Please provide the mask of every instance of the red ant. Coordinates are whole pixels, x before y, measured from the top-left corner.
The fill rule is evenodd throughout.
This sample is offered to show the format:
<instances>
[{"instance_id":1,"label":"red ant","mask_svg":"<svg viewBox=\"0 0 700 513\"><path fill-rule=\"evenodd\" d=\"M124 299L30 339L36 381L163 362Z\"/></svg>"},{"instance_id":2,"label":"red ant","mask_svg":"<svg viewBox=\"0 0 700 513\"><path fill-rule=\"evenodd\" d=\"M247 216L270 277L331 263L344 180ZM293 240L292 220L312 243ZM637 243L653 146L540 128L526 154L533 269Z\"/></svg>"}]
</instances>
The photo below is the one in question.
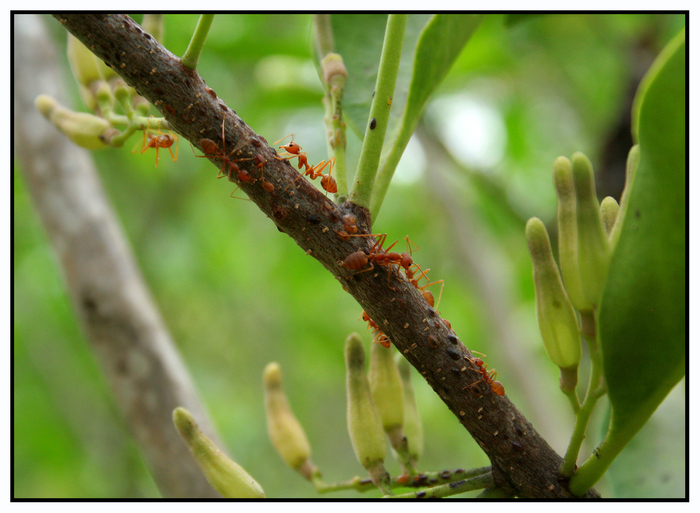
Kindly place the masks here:
<instances>
[{"instance_id":1,"label":"red ant","mask_svg":"<svg viewBox=\"0 0 700 513\"><path fill-rule=\"evenodd\" d=\"M292 139L288 144L278 147L285 150L280 156L274 156L280 160L290 160L294 158L298 158L298 169L305 167L303 176L308 176L312 181L321 176L321 185L326 192L337 193L337 182L331 175L335 161L334 157L325 162L325 160L314 166L309 165L306 153L302 151L302 147L293 141L293 134ZM330 166L328 174L324 176L323 171L328 166ZM277 141L272 146L285 139L288 135Z\"/></svg>"},{"instance_id":2,"label":"red ant","mask_svg":"<svg viewBox=\"0 0 700 513\"><path fill-rule=\"evenodd\" d=\"M167 148L171 155L172 159L176 162L179 148L179 137L171 131L169 129L170 134L163 134L159 128L155 131L147 127L143 132L143 139L142 143L141 154L145 153L150 148L156 148L156 167L158 166L159 160L159 148ZM176 146L176 151L174 155L171 148L174 143ZM138 143L131 152L135 153Z\"/></svg>"},{"instance_id":3,"label":"red ant","mask_svg":"<svg viewBox=\"0 0 700 513\"><path fill-rule=\"evenodd\" d=\"M389 348L391 343L388 337L383 333L378 325L371 319L367 313L363 310L361 317L362 320L368 322L368 329L372 328L374 337L372 341L374 343L380 343L384 348Z\"/></svg>"},{"instance_id":4,"label":"red ant","mask_svg":"<svg viewBox=\"0 0 700 513\"><path fill-rule=\"evenodd\" d=\"M340 236L342 240L346 241L357 232L357 217L353 214L347 214L342 217L343 225L343 231L335 231Z\"/></svg>"},{"instance_id":5,"label":"red ant","mask_svg":"<svg viewBox=\"0 0 700 513\"><path fill-rule=\"evenodd\" d=\"M481 358L469 358L467 359L479 368L474 372L481 372L482 378L464 389L472 387L481 382L486 382L491 388L494 393L500 396L505 396L505 389L502 383L493 379L498 375L494 369L489 372L485 371L488 366Z\"/></svg>"},{"instance_id":6,"label":"red ant","mask_svg":"<svg viewBox=\"0 0 700 513\"><path fill-rule=\"evenodd\" d=\"M239 161L257 159L259 168L261 164L258 159L262 160L259 156L232 160L231 157L239 148L234 148L227 156L225 148L225 113L222 122L222 141L223 149L218 146L214 141L206 138L200 139L200 145L205 154L204 156L194 155L199 158L218 158L222 160L222 165L216 178L221 178L227 176L229 181L234 182L232 177L233 173L237 174L238 181L242 183L250 183L253 179L248 171L240 169L236 163ZM231 198L240 187L240 184L231 194ZM228 165L228 172L224 171ZM267 183L263 180L263 186ZM262 165L265 165L263 160Z\"/></svg>"},{"instance_id":7,"label":"red ant","mask_svg":"<svg viewBox=\"0 0 700 513\"><path fill-rule=\"evenodd\" d=\"M253 157L257 164L257 166L260 170L261 174L262 187L268 192L274 192L274 186L272 183L268 182L264 179L264 166L267 162L264 158L257 154Z\"/></svg>"},{"instance_id":8,"label":"red ant","mask_svg":"<svg viewBox=\"0 0 700 513\"><path fill-rule=\"evenodd\" d=\"M227 156L225 146L225 113L222 120L222 149L214 141L206 138L200 139L200 145L205 154L204 156L195 155L199 158L218 158L222 160L222 165L216 178L220 178L227 176L229 181L234 182L232 175L234 172L238 174L238 181L246 183L250 182L252 178L248 172L244 170L240 170L235 162L246 160L252 160L254 157L231 160L231 156L240 148L238 147L234 148ZM226 166L228 166L228 172L225 172Z\"/></svg>"},{"instance_id":9,"label":"red ant","mask_svg":"<svg viewBox=\"0 0 700 513\"><path fill-rule=\"evenodd\" d=\"M413 263L412 257L407 253L401 253L389 251L398 243L398 239L385 250L382 247L386 239L387 235L386 233L379 236L376 242L369 251L365 250L356 251L347 256L342 264L345 268L357 270L362 269L369 261L370 267L355 274L372 270L375 262L379 265L384 265L388 266L395 264L407 271ZM362 237L376 236L376 234L356 234L347 236ZM389 267L388 272L388 283L391 276L391 270ZM397 290L392 287L389 286L393 290Z\"/></svg>"},{"instance_id":10,"label":"red ant","mask_svg":"<svg viewBox=\"0 0 700 513\"><path fill-rule=\"evenodd\" d=\"M435 299L433 293L425 289L428 287L438 283L442 283L438 300L437 305L439 305L444 287L444 280L439 280L432 282L430 282L423 286L419 286L418 283L424 276L428 282L427 272L431 270L429 269L422 271L418 265L414 264L421 272L417 278L413 278L413 271L409 270L406 271L406 275L412 285L418 289L431 307L436 308Z\"/></svg>"}]
</instances>

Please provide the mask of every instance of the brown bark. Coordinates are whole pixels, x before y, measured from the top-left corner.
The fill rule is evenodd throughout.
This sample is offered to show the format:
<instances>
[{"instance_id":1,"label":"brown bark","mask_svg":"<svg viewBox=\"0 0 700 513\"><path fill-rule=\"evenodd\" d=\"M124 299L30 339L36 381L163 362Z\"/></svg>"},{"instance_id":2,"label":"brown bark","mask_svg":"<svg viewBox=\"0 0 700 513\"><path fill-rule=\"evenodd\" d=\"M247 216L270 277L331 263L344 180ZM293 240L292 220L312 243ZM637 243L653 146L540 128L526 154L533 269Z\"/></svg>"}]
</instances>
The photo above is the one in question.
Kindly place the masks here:
<instances>
[{"instance_id":1,"label":"brown bark","mask_svg":"<svg viewBox=\"0 0 700 513\"><path fill-rule=\"evenodd\" d=\"M109 65L131 86L158 108L174 130L201 149L200 138L212 139L221 147L221 120L225 117L227 151L238 148L232 159L250 158L236 163L256 180L238 185L281 231L289 235L305 252L318 260L359 303L413 366L417 369L488 455L492 463L494 481L509 494L531 498L561 498L572 497L557 469L562 460L506 396L497 396L484 382L471 387L479 377L468 350L440 316L394 266L375 266L374 271L355 274L340 265L350 253L370 247L373 242L367 238L352 238L346 242L335 232L343 230L342 215L354 212L362 233L368 233L371 225L368 211L350 203L335 205L297 172L288 162L275 159L275 152L262 137L256 135L204 82L195 71L184 68L176 58L126 15L57 14L56 18L72 33ZM265 189L262 172L266 181L274 184L274 191ZM599 497L592 489L585 497ZM213 159L219 168L222 162Z\"/></svg>"}]
</instances>

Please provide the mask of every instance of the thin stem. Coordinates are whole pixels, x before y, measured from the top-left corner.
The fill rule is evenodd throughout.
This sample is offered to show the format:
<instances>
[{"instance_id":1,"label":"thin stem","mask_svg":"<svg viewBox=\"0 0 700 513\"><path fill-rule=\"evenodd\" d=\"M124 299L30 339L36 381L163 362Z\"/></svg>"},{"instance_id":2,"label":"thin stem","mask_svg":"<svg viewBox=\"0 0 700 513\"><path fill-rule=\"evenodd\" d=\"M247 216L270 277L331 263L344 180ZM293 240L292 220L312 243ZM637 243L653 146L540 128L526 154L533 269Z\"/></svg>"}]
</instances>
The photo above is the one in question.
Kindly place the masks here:
<instances>
[{"instance_id":1,"label":"thin stem","mask_svg":"<svg viewBox=\"0 0 700 513\"><path fill-rule=\"evenodd\" d=\"M201 15L186 51L181 60L182 65L193 70L197 67L198 60L200 56L214 17L213 13Z\"/></svg>"},{"instance_id":2,"label":"thin stem","mask_svg":"<svg viewBox=\"0 0 700 513\"><path fill-rule=\"evenodd\" d=\"M480 475L447 484L432 487L426 490L415 491L404 494L396 495L392 498L442 498L467 492L487 488L495 487L492 472L487 472Z\"/></svg>"},{"instance_id":3,"label":"thin stem","mask_svg":"<svg viewBox=\"0 0 700 513\"><path fill-rule=\"evenodd\" d=\"M590 417L598 399L607 391L601 382L602 378L602 356L599 350L595 333L591 333L591 327L595 325L594 313L590 313L586 319L582 319L582 334L588 343L591 362L591 367L589 381L585 399L578 412L576 422L569 446L560 469L561 474L568 477L573 475L580 449L583 442Z\"/></svg>"},{"instance_id":4,"label":"thin stem","mask_svg":"<svg viewBox=\"0 0 700 513\"><path fill-rule=\"evenodd\" d=\"M440 471L442 472L428 472L418 474L408 481L404 481L404 476L393 477L391 481L392 487L405 487L424 488L426 484L447 484L466 480L486 474L491 476L491 467L482 467L467 470L463 469ZM368 478L361 478L356 476L348 481L336 483L327 484L322 481L320 475L312 476L312 482L318 493L326 493L345 490L354 490L361 493L376 489L374 483Z\"/></svg>"},{"instance_id":5,"label":"thin stem","mask_svg":"<svg viewBox=\"0 0 700 513\"><path fill-rule=\"evenodd\" d=\"M314 36L315 40L318 60L320 63L327 54L334 52L334 38L329 14L314 14L313 19Z\"/></svg>"},{"instance_id":6,"label":"thin stem","mask_svg":"<svg viewBox=\"0 0 700 513\"><path fill-rule=\"evenodd\" d=\"M337 194L337 202L344 202L347 195L347 185L345 159L346 139L346 125L343 119L342 100L347 79L347 71L339 54L329 53L321 61L322 79L326 93L323 100L325 112L324 120L327 130L327 139L329 152L335 160L334 168L336 172Z\"/></svg>"},{"instance_id":7,"label":"thin stem","mask_svg":"<svg viewBox=\"0 0 700 513\"><path fill-rule=\"evenodd\" d=\"M397 79L403 41L407 20L407 15L389 15L380 61L375 92L371 107L364 138L354 185L349 196L349 201L366 208L370 207L371 198L388 124L391 105Z\"/></svg>"}]
</instances>

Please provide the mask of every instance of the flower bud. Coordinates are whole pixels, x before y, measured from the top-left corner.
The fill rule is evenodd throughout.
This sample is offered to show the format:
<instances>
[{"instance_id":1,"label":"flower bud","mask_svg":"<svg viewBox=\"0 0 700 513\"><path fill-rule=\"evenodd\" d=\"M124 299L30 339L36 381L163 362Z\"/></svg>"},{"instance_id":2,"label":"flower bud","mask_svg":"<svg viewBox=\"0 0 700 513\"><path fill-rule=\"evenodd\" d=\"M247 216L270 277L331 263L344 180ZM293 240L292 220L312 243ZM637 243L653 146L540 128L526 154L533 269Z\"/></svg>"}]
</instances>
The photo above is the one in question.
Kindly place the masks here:
<instances>
[{"instance_id":1,"label":"flower bud","mask_svg":"<svg viewBox=\"0 0 700 513\"><path fill-rule=\"evenodd\" d=\"M403 386L404 396L404 424L403 428L405 436L408 441L409 454L412 465L415 466L423 451L424 442L422 425L416 402L415 393L412 385L411 374L412 367L408 361L399 354L397 354L398 360L398 367Z\"/></svg>"},{"instance_id":2,"label":"flower bud","mask_svg":"<svg viewBox=\"0 0 700 513\"><path fill-rule=\"evenodd\" d=\"M574 309L566 293L551 251L550 241L544 224L538 218L531 218L526 225L526 239L533 263L533 273L536 296L537 317L540 330L547 354L554 363L561 368L568 368L577 366L581 358L581 345L577 319Z\"/></svg>"},{"instance_id":3,"label":"flower bud","mask_svg":"<svg viewBox=\"0 0 700 513\"><path fill-rule=\"evenodd\" d=\"M599 303L607 276L610 259L610 247L600 216L600 207L595 192L593 170L589 159L578 151L572 158L574 183L576 195L578 257L579 269L584 292L588 300L595 305Z\"/></svg>"},{"instance_id":4,"label":"flower bud","mask_svg":"<svg viewBox=\"0 0 700 513\"><path fill-rule=\"evenodd\" d=\"M264 493L260 485L237 464L226 456L221 450L217 448L211 440L202 433L192 416L186 409L179 407L173 411L173 419L176 429L187 445L192 455L211 486L225 498L265 498Z\"/></svg>"},{"instance_id":5,"label":"flower bud","mask_svg":"<svg viewBox=\"0 0 700 513\"><path fill-rule=\"evenodd\" d=\"M91 150L102 149L108 147L102 136L111 129L109 122L102 118L87 113L75 112L60 105L53 97L41 94L35 100L35 107L48 119L67 137L74 143L80 146Z\"/></svg>"},{"instance_id":6,"label":"flower bud","mask_svg":"<svg viewBox=\"0 0 700 513\"><path fill-rule=\"evenodd\" d=\"M593 306L584 293L578 263L578 254L576 201L571 162L564 156L556 158L554 165L553 179L557 196L558 204L557 210L559 258L562 279L566 287L567 293L573 305L580 311L591 311Z\"/></svg>"},{"instance_id":7,"label":"flower bud","mask_svg":"<svg viewBox=\"0 0 700 513\"><path fill-rule=\"evenodd\" d=\"M345 349L345 355L347 375L347 412L348 430L355 453L359 461L368 471L372 480L385 494L390 492L390 478L383 465L386 454L386 445L380 416L372 396L365 368L365 355L361 340L358 334L354 333L347 338Z\"/></svg>"},{"instance_id":8,"label":"flower bud","mask_svg":"<svg viewBox=\"0 0 700 513\"><path fill-rule=\"evenodd\" d=\"M282 388L282 376L280 366L275 362L271 362L266 367L263 374L263 379L267 418L268 432L273 445L284 462L293 469L300 472L306 479L311 479L311 475L315 468L310 459L311 451L310 445L302 427L292 412L286 396Z\"/></svg>"},{"instance_id":9,"label":"flower bud","mask_svg":"<svg viewBox=\"0 0 700 513\"><path fill-rule=\"evenodd\" d=\"M604 198L600 206L600 216L608 238L610 238L612 234L620 208L616 200L612 197L609 196Z\"/></svg>"},{"instance_id":10,"label":"flower bud","mask_svg":"<svg viewBox=\"0 0 700 513\"><path fill-rule=\"evenodd\" d=\"M384 347L380 344L372 344L370 351L369 376L370 389L381 418L384 431L388 434L402 430L404 415L403 392L402 385L398 370L392 354L392 349Z\"/></svg>"},{"instance_id":11,"label":"flower bud","mask_svg":"<svg viewBox=\"0 0 700 513\"><path fill-rule=\"evenodd\" d=\"M638 166L640 156L639 145L635 145L629 150L626 166L626 180L620 202L620 210L617 217L613 231L609 238L611 248L615 247L622 226L624 221L629 195L634 177Z\"/></svg>"},{"instance_id":12,"label":"flower bud","mask_svg":"<svg viewBox=\"0 0 700 513\"><path fill-rule=\"evenodd\" d=\"M343 89L347 79L348 74L341 55L334 53L329 53L322 59L321 64L324 81L331 86L334 86Z\"/></svg>"},{"instance_id":13,"label":"flower bud","mask_svg":"<svg viewBox=\"0 0 700 513\"><path fill-rule=\"evenodd\" d=\"M70 67L77 82L81 85L89 88L92 83L97 80L107 80L117 73L109 67L100 59L95 56L83 43L70 33L68 33L67 48L67 55Z\"/></svg>"}]
</instances>

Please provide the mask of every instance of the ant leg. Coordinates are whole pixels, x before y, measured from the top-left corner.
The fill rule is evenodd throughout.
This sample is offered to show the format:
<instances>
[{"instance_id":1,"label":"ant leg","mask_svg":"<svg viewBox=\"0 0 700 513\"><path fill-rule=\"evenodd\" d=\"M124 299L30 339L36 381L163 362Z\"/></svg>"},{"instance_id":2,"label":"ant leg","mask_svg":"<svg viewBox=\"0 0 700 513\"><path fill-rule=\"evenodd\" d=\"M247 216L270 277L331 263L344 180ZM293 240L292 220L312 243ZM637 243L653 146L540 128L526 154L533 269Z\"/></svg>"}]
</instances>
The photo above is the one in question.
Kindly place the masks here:
<instances>
[{"instance_id":1,"label":"ant leg","mask_svg":"<svg viewBox=\"0 0 700 513\"><path fill-rule=\"evenodd\" d=\"M179 136L178 136L171 131L169 131L171 135L173 138L176 148L175 154L174 157L171 148L172 145L168 147L169 150L174 162L176 162L178 157L179 149Z\"/></svg>"},{"instance_id":2,"label":"ant leg","mask_svg":"<svg viewBox=\"0 0 700 513\"><path fill-rule=\"evenodd\" d=\"M143 132L143 136L141 144L141 149L140 153L142 153L147 149L146 134L148 129L144 129ZM137 144L133 147L132 152L132 153L136 153L138 149L135 149L139 146L139 142L137 140Z\"/></svg>"},{"instance_id":3,"label":"ant leg","mask_svg":"<svg viewBox=\"0 0 700 513\"><path fill-rule=\"evenodd\" d=\"M374 269L374 265L371 261L370 263L370 267L366 269L363 269L352 274L348 277L348 278L356 276L358 274L364 273L365 272L370 271Z\"/></svg>"},{"instance_id":4,"label":"ant leg","mask_svg":"<svg viewBox=\"0 0 700 513\"><path fill-rule=\"evenodd\" d=\"M292 142L293 140L294 135L295 134L291 133L276 141L270 146L275 146L275 145L288 137L292 136Z\"/></svg>"}]
</instances>

